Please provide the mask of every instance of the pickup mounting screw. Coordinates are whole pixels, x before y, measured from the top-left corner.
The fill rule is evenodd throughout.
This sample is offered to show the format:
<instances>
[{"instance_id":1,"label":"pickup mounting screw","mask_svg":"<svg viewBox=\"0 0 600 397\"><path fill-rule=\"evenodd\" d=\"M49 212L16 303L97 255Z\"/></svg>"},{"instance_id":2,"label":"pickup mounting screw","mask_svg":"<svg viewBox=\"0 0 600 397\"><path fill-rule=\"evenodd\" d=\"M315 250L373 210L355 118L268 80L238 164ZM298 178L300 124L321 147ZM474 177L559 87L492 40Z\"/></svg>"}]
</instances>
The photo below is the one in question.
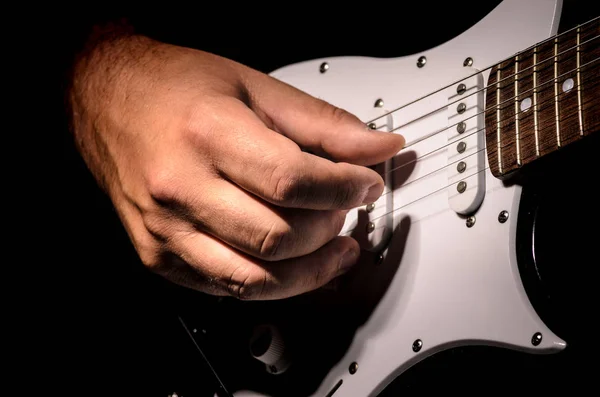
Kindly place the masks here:
<instances>
[{"instance_id":1,"label":"pickup mounting screw","mask_svg":"<svg viewBox=\"0 0 600 397\"><path fill-rule=\"evenodd\" d=\"M464 60L463 65L465 67L472 66L473 64L473 58L469 57L468 57Z\"/></svg>"},{"instance_id":2,"label":"pickup mounting screw","mask_svg":"<svg viewBox=\"0 0 600 397\"><path fill-rule=\"evenodd\" d=\"M377 99L374 105L374 107L383 107L384 103L385 102L381 99Z\"/></svg>"},{"instance_id":3,"label":"pickup mounting screw","mask_svg":"<svg viewBox=\"0 0 600 397\"><path fill-rule=\"evenodd\" d=\"M473 227L476 221L476 220L475 216L469 216L466 220L466 226L469 228Z\"/></svg>"},{"instance_id":4,"label":"pickup mounting screw","mask_svg":"<svg viewBox=\"0 0 600 397\"><path fill-rule=\"evenodd\" d=\"M505 223L508 219L509 215L508 211L504 210L500 212L498 216L498 221L501 223Z\"/></svg>"},{"instance_id":5,"label":"pickup mounting screw","mask_svg":"<svg viewBox=\"0 0 600 397\"><path fill-rule=\"evenodd\" d=\"M423 345L423 344L422 340L418 339L414 341L412 345L412 350L415 352L419 352L421 349Z\"/></svg>"}]
</instances>

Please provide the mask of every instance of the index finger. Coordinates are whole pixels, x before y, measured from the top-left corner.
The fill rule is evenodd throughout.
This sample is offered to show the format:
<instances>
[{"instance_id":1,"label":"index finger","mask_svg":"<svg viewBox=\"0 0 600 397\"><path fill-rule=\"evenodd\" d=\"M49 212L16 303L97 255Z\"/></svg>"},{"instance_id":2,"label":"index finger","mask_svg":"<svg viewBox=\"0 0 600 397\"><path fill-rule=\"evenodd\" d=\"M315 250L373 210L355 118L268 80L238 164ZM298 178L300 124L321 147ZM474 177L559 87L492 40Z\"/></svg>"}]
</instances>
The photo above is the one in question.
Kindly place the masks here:
<instances>
[{"instance_id":1,"label":"index finger","mask_svg":"<svg viewBox=\"0 0 600 397\"><path fill-rule=\"evenodd\" d=\"M241 187L267 201L279 206L320 210L339 209L348 209L373 202L383 193L384 181L378 173L366 167L347 163L337 163L302 151L299 146L288 138L266 127L251 110L239 101L233 112L236 116L230 120L221 120L222 132L218 133L218 138L210 141L210 153L217 171Z\"/></svg>"}]
</instances>

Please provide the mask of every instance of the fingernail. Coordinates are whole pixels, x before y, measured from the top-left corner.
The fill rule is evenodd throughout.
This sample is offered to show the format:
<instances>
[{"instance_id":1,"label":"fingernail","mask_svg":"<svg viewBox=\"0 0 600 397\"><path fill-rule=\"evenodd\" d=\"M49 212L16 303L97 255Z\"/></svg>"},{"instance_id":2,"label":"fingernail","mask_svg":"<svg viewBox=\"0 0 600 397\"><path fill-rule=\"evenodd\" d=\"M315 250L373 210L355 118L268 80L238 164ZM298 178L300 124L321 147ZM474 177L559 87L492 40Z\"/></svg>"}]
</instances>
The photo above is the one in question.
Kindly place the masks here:
<instances>
[{"instance_id":1,"label":"fingernail","mask_svg":"<svg viewBox=\"0 0 600 397\"><path fill-rule=\"evenodd\" d=\"M372 186L371 186L368 191L363 201L363 205L372 203L376 201L380 197L382 192L382 188L380 184L376 184Z\"/></svg>"},{"instance_id":2,"label":"fingernail","mask_svg":"<svg viewBox=\"0 0 600 397\"><path fill-rule=\"evenodd\" d=\"M339 269L340 274L346 273L356 262L358 255L356 251L352 249L350 249L350 250L344 253L341 259Z\"/></svg>"}]
</instances>

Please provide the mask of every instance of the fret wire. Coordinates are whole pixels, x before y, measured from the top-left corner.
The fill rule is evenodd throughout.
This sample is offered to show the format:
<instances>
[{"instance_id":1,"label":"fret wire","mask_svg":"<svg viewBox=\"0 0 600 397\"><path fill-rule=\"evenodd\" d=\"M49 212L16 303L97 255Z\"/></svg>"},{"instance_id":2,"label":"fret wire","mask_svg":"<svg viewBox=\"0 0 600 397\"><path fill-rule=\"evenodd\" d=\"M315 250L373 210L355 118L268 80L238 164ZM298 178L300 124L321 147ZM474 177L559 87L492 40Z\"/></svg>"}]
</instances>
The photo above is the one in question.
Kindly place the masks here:
<instances>
[{"instance_id":1,"label":"fret wire","mask_svg":"<svg viewBox=\"0 0 600 397\"><path fill-rule=\"evenodd\" d=\"M519 101L518 94L519 96L518 83L519 81L518 76L519 54L515 58L515 68L514 87L514 91L515 91L514 95L515 101L514 100L515 114L515 138L517 162L518 165L521 166L520 140L519 125Z\"/></svg>"},{"instance_id":2,"label":"fret wire","mask_svg":"<svg viewBox=\"0 0 600 397\"><path fill-rule=\"evenodd\" d=\"M458 122L439 130L429 134L423 136L415 141L413 141L403 147L404 150L418 143L433 137L440 133L446 131L450 128L456 127L460 123ZM497 107L502 104L507 103L515 98L512 97L504 101L503 101L496 105L490 105L481 111L474 114L462 120L467 120L471 119L488 111L493 109L493 106ZM552 82L556 83L558 78L568 75L568 73L576 71L575 68L571 70L546 81L540 84L539 84L538 88L542 86L546 86ZM582 68L598 61L600 58L596 58L591 61L585 63L581 65ZM533 91L533 88L525 90L522 94ZM390 132L402 128L400 127L393 128ZM495 86L499 87L498 82ZM487 87L483 89L483 90L487 90ZM375 129L381 128L380 126ZM497 97L497 103L499 100ZM502 79L505 80L506 78Z\"/></svg>"},{"instance_id":3,"label":"fret wire","mask_svg":"<svg viewBox=\"0 0 600 397\"><path fill-rule=\"evenodd\" d=\"M555 38L554 43L554 71L555 105L555 117L556 131L557 147L561 147L560 127L559 123L560 119L559 114L558 86L558 38Z\"/></svg>"},{"instance_id":4,"label":"fret wire","mask_svg":"<svg viewBox=\"0 0 600 397\"><path fill-rule=\"evenodd\" d=\"M580 60L580 28L577 28L577 39L576 56L577 78L577 84L578 106L578 111L580 131L580 135L582 136L584 135L583 122L583 118L581 109L582 105L581 88L581 83Z\"/></svg>"},{"instance_id":5,"label":"fret wire","mask_svg":"<svg viewBox=\"0 0 600 397\"><path fill-rule=\"evenodd\" d=\"M534 124L534 132L535 142L536 156L538 157L540 156L539 133L538 115L537 92L537 55L538 47L534 47L533 60L534 65L533 72L533 102Z\"/></svg>"},{"instance_id":6,"label":"fret wire","mask_svg":"<svg viewBox=\"0 0 600 397\"><path fill-rule=\"evenodd\" d=\"M498 67L496 74L497 74L496 91L496 106L497 112L496 110L497 124L497 146L498 164L500 172L502 172L502 158L501 154L502 150L501 145L501 126L500 93L501 70Z\"/></svg>"}]
</instances>

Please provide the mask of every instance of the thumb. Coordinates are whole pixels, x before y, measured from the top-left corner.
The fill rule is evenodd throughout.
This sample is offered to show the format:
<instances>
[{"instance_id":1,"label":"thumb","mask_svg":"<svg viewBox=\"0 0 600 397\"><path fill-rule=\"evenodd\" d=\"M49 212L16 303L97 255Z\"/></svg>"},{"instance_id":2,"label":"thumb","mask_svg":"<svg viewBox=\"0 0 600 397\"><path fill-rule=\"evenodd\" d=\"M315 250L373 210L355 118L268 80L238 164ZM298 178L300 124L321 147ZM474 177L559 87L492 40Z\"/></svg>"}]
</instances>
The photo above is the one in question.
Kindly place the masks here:
<instances>
[{"instance_id":1,"label":"thumb","mask_svg":"<svg viewBox=\"0 0 600 397\"><path fill-rule=\"evenodd\" d=\"M302 148L333 160L368 166L380 163L395 155L404 146L405 138L397 133L372 130L363 122L349 112L310 95L289 85L269 76L263 75L259 84L252 84L251 105L257 113L270 123L270 127L297 143Z\"/></svg>"}]
</instances>

